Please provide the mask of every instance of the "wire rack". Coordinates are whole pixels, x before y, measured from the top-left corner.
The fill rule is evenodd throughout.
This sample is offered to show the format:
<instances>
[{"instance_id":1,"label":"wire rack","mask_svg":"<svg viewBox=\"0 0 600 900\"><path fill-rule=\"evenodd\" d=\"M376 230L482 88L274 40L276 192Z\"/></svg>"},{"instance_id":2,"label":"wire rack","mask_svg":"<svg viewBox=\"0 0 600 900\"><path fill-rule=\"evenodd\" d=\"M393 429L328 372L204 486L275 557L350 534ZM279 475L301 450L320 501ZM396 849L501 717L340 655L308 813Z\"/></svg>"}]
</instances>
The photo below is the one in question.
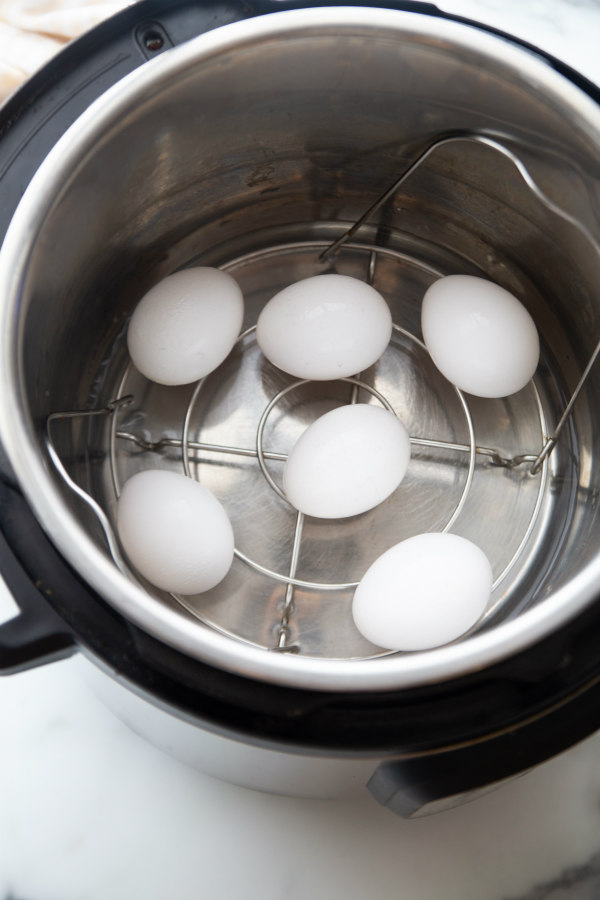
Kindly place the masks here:
<instances>
[{"instance_id":1,"label":"wire rack","mask_svg":"<svg viewBox=\"0 0 600 900\"><path fill-rule=\"evenodd\" d=\"M265 431L269 418L289 395L310 385L306 380L294 381L273 395L260 416L253 446L213 443L192 436L194 414L207 379L200 380L193 389L186 408L179 437L161 436L152 439L122 427L123 412L134 399L128 391L132 365L126 368L114 398L104 408L51 413L47 420L47 448L56 469L66 484L93 512L102 527L110 553L116 565L129 577L135 578L124 558L110 520L104 508L70 476L56 449L53 432L59 422L84 417L104 416L110 419L109 455L110 477L115 498L119 498L121 487L117 458L119 447L128 446L149 455L178 451L185 476L195 478L194 463L200 453L207 462L217 455L221 466L224 456L234 461L244 457L255 461L270 488L282 504L290 505L270 466L285 461L287 455L265 446ZM465 468L464 481L454 508L441 530L450 531L456 524L467 501L478 462L508 470L520 470L536 482L537 490L531 513L510 559L495 575L493 589L497 589L518 562L536 526L548 482L548 462L600 351L600 342L587 363L578 382L555 425L549 428L535 378L531 382L537 414L540 440L539 447L508 456L496 448L478 445L468 399L457 387L453 388L463 416L468 440L463 443L437 439L435 435L410 435L412 448L437 448L455 454ZM301 251L320 263L338 258L347 250L364 256L367 282L374 283L380 259L404 265L407 257L403 252L356 239L359 232L429 156L449 144L463 141L479 143L509 160L526 186L546 209L570 224L600 254L600 248L591 233L584 225L558 206L542 191L518 156L504 144L486 135L465 132L444 136L432 142L399 176L356 222L333 242L307 241L280 244L228 260L221 268L232 271L261 259L272 259ZM285 592L272 644L264 649L282 653L302 653L301 641L292 640L290 625L295 609L294 599L297 589L325 592L353 591L358 582L317 582L298 578L298 565L305 522L304 514L295 511L295 521L291 555L285 572L269 568L236 546L235 555L241 563L260 575L284 586ZM361 392L393 413L393 406L382 392L358 375L340 380L348 386L348 403L356 403ZM405 329L401 323L394 323L391 347L399 337L426 353L426 348L418 336ZM172 594L173 599L208 627L225 630L203 616L201 610L187 598ZM255 345L255 325L240 335L235 350L240 359ZM429 266L430 275L438 278L444 273ZM364 655L366 657L389 655L387 650ZM492 605L484 617L484 621L495 613ZM241 635L226 632L234 639L245 640Z\"/></svg>"}]
</instances>

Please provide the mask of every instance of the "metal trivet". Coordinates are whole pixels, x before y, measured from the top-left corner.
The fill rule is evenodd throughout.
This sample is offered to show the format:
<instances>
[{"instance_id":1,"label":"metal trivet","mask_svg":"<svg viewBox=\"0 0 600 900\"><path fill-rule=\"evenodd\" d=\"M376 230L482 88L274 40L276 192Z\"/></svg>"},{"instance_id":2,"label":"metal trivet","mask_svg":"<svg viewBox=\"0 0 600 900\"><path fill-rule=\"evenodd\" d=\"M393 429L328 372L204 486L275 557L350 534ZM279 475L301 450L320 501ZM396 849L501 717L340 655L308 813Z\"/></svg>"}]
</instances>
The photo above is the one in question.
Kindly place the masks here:
<instances>
[{"instance_id":1,"label":"metal trivet","mask_svg":"<svg viewBox=\"0 0 600 900\"><path fill-rule=\"evenodd\" d=\"M134 577L123 558L109 518L98 502L70 478L54 446L52 430L58 420L95 416L110 416L110 472L115 498L120 496L116 445L128 443L146 453L159 454L174 448L181 451L183 470L188 477L194 477L190 463L200 453L209 460L212 454L255 459L267 483L282 502L288 504L285 494L271 474L268 461L284 462L287 456L264 448L264 431L269 416L286 396L310 383L304 380L295 381L275 394L265 408L259 422L253 447L198 441L190 438L192 416L207 378L201 379L193 390L186 409L180 438L162 436L152 439L119 428L119 412L134 400L126 389L131 363L123 375L116 395L104 408L54 413L47 418L47 446L52 461L65 483L92 509L104 532L110 553L116 565L130 577ZM537 495L528 523L513 555L494 580L493 590L503 581L519 559L536 524L541 507L547 480L547 462L569 417L600 351L600 341L594 351L553 430L548 433L543 406L534 379L532 383L542 444L540 450L507 456L496 448L477 445L472 416L465 395L454 386L469 436L468 443L438 440L433 437L410 435L411 446L449 450L468 461L464 484L454 511L440 531L449 531L460 516L471 488L477 459L491 466L510 470L521 469L530 478L538 478ZM522 162L514 153L495 139L484 135L465 132L443 137L433 141L359 219L334 242L308 241L277 245L230 260L220 267L224 270L235 269L248 262L282 256L299 250L316 256L316 260L322 262L331 259L345 249L368 255L367 282L374 282L378 260L382 257L402 264L408 256L393 249L351 240L358 231L397 190L428 156L441 147L452 142L469 141L483 144L509 158L529 189L546 208L575 227L600 256L600 248L588 229L545 195ZM296 512L294 535L288 571L282 572L266 567L236 547L235 556L247 566L264 576L287 586L273 646L267 648L279 652L301 652L300 643L290 640L290 623L294 610L294 592L299 588L323 592L347 591L354 589L359 582L329 583L302 580L296 576L304 526L304 514ZM357 403L359 391L363 391L390 411L395 411L384 395L358 376L339 380L349 387L348 403ZM247 640L209 621L183 596L170 595L203 624L242 641ZM421 339L395 323L392 335L400 335L426 352ZM242 351L254 340L255 325L238 337L236 348ZM443 273L428 265L430 273L440 277ZM384 656L396 651L382 651L371 656ZM484 621L494 613L493 607L485 614Z\"/></svg>"}]
</instances>

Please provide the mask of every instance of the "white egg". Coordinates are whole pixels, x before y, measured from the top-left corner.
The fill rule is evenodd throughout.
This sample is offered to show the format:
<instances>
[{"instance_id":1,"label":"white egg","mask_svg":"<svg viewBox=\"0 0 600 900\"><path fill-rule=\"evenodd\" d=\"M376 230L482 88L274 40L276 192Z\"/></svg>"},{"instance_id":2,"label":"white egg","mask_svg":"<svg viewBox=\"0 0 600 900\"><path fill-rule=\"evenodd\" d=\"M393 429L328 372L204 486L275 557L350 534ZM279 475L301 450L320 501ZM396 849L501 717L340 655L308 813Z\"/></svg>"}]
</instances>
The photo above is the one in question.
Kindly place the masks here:
<instances>
[{"instance_id":1,"label":"white egg","mask_svg":"<svg viewBox=\"0 0 600 900\"><path fill-rule=\"evenodd\" d=\"M257 341L264 355L278 368L298 378L316 380L331 380L354 375L366 369L379 359L389 343L392 331L392 318L387 303L378 291L361 280L345 275L328 274L310 277L290 285L275 295L266 305L258 318L256 334Z\"/></svg>"},{"instance_id":2,"label":"white egg","mask_svg":"<svg viewBox=\"0 0 600 900\"><path fill-rule=\"evenodd\" d=\"M321 518L342 518L356 515L372 508L387 498L396 488L404 477L410 457L410 443L407 431L395 415L383 408L364 404L353 404L334 409L320 417L305 430L293 447L286 462L283 479L284 491L291 504L305 514Z\"/></svg>"},{"instance_id":3,"label":"white egg","mask_svg":"<svg viewBox=\"0 0 600 900\"><path fill-rule=\"evenodd\" d=\"M523 305L510 293L500 286L483 278L465 275L451 275L441 278L432 284L425 293L422 308L422 330L424 341L435 365L446 378L460 389L477 396L489 398L506 397L522 389L532 377L538 365L540 348L538 334L532 318Z\"/></svg>"},{"instance_id":4,"label":"white egg","mask_svg":"<svg viewBox=\"0 0 600 900\"><path fill-rule=\"evenodd\" d=\"M242 293L236 281L228 274L218 269L207 267L194 267L175 272L165 278L150 289L136 306L128 328L127 341L130 355L136 368L151 381L166 385L187 384L198 380L216 369L230 352L240 332L244 308Z\"/></svg>"},{"instance_id":5,"label":"white egg","mask_svg":"<svg viewBox=\"0 0 600 900\"><path fill-rule=\"evenodd\" d=\"M493 579L490 563L481 549L466 538L448 533L425 533L405 540L383 553L369 568L355 591L352 611L356 628L371 642L386 649L404 651L425 650L451 642L462 635L479 620L489 603Z\"/></svg>"},{"instance_id":6,"label":"white egg","mask_svg":"<svg viewBox=\"0 0 600 900\"><path fill-rule=\"evenodd\" d=\"M163 590L187 595L204 592L218 584L228 573L233 560L234 542L232 526L223 506L213 494L197 482L181 474L165 470L147 470L136 474L125 483L117 505L117 528L124 550L132 565L150 582Z\"/></svg>"}]
</instances>

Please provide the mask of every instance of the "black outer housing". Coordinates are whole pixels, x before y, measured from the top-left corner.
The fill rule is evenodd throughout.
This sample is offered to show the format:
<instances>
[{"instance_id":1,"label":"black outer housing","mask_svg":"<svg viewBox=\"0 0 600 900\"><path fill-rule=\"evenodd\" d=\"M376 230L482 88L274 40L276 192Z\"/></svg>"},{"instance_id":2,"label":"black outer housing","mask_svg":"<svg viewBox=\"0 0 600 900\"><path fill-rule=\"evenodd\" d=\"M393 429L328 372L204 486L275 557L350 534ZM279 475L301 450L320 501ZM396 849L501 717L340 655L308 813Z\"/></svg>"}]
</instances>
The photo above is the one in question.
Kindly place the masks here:
<instances>
[{"instance_id":1,"label":"black outer housing","mask_svg":"<svg viewBox=\"0 0 600 900\"><path fill-rule=\"evenodd\" d=\"M595 604L556 634L501 663L450 682L397 691L325 692L293 689L259 682L203 664L160 642L126 620L95 593L65 561L42 530L15 481L0 446L0 572L22 613L0 627L0 674L8 674L82 651L135 691L204 728L273 748L320 754L386 756L392 759L379 767L368 786L377 799L404 815L411 815L425 803L507 778L555 755L600 728L600 604ZM366 6L366 2L317 3L229 0L222 2L178 0L142 0L68 45L0 108L0 240L4 236L14 210L35 171L61 134L98 95L145 60L200 33L236 21L284 9L327 5ZM599 89L558 61L535 51L599 102ZM447 17L430 4L381 2L379 6Z\"/></svg>"}]
</instances>

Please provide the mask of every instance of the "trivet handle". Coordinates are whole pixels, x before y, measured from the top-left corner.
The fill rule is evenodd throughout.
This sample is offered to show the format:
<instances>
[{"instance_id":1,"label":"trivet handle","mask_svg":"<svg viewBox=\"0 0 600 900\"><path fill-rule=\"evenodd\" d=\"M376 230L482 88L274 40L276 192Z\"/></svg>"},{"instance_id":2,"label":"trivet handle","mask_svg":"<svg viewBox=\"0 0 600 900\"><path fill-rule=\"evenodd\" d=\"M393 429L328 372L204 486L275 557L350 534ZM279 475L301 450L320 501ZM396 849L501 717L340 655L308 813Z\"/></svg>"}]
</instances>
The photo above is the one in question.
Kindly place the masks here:
<instances>
[{"instance_id":1,"label":"trivet handle","mask_svg":"<svg viewBox=\"0 0 600 900\"><path fill-rule=\"evenodd\" d=\"M20 611L15 617L0 625L0 675L9 674L65 658L75 652L76 646L74 636L66 624L49 604L44 594L44 584L40 581L35 582L22 566L13 548L20 538L30 542L35 541L36 537L29 521L26 502L13 484L3 478L0 482L0 569L4 581ZM11 531L11 546L7 540L4 529Z\"/></svg>"}]
</instances>

